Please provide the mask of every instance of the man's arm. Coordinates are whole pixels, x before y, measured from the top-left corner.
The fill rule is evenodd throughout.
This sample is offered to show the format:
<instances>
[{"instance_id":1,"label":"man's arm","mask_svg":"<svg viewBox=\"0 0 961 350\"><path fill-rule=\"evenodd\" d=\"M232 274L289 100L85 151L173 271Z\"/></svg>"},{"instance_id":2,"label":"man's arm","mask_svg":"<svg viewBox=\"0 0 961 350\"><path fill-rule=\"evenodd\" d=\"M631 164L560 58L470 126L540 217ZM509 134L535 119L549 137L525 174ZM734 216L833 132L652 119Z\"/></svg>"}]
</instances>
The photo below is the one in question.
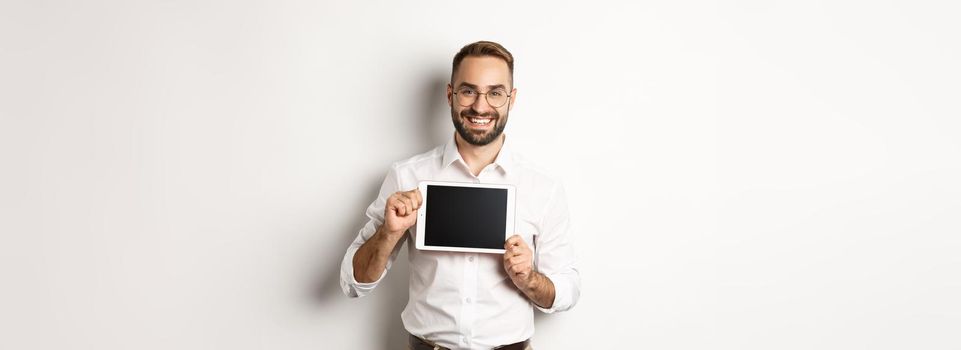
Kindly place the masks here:
<instances>
[{"instance_id":1,"label":"man's arm","mask_svg":"<svg viewBox=\"0 0 961 350\"><path fill-rule=\"evenodd\" d=\"M359 248L355 253L352 261L355 281L362 283L369 283L377 281L384 272L392 252L403 237L405 231L395 232L390 232L385 229L385 225L382 225L377 228L376 233Z\"/></svg>"},{"instance_id":2,"label":"man's arm","mask_svg":"<svg viewBox=\"0 0 961 350\"><path fill-rule=\"evenodd\" d=\"M406 230L415 224L416 212L422 203L419 190L399 191L400 183L396 168L392 166L384 180L377 198L367 208L366 215L369 219L348 248L341 263L340 283L344 294L350 297L363 297L375 289L380 279L386 274L404 241L407 237Z\"/></svg>"},{"instance_id":3,"label":"man's arm","mask_svg":"<svg viewBox=\"0 0 961 350\"><path fill-rule=\"evenodd\" d=\"M580 293L580 282L579 273L574 264L574 253L569 234L569 217L565 195L562 187L558 183L555 187L540 226L542 230L535 238L536 251L532 251L524 239L516 235L508 239L505 244L504 267L514 284L543 312L550 313L569 310L577 303ZM537 263L536 269L533 263L534 259Z\"/></svg>"},{"instance_id":4,"label":"man's arm","mask_svg":"<svg viewBox=\"0 0 961 350\"><path fill-rule=\"evenodd\" d=\"M545 309L550 309L553 305L555 297L555 287L552 281L545 275L533 269L533 253L524 241L519 235L514 235L505 242L505 250L504 261L505 269L515 286L529 298L534 303L538 306Z\"/></svg>"},{"instance_id":5,"label":"man's arm","mask_svg":"<svg viewBox=\"0 0 961 350\"><path fill-rule=\"evenodd\" d=\"M419 189L394 193L386 201L384 212L384 224L378 227L374 235L360 246L354 255L352 262L355 281L362 283L370 283L378 280L385 270L391 254L397 244L403 238L405 231L416 223L417 211L423 202Z\"/></svg>"}]
</instances>

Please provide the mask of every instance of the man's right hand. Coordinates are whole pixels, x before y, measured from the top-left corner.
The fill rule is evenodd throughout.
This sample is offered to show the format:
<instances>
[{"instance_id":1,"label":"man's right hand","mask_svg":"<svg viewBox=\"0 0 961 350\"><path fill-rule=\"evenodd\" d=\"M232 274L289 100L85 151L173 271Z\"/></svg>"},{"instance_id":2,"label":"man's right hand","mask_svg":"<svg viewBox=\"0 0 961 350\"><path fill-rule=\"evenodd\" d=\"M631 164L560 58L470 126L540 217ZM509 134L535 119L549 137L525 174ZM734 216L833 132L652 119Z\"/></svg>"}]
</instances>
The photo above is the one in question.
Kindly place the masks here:
<instances>
[{"instance_id":1,"label":"man's right hand","mask_svg":"<svg viewBox=\"0 0 961 350\"><path fill-rule=\"evenodd\" d=\"M388 199L385 206L385 222L383 226L387 233L393 235L400 235L416 223L417 215L417 211L420 207L423 201L421 194L418 188L408 191L399 191L391 195Z\"/></svg>"}]
</instances>

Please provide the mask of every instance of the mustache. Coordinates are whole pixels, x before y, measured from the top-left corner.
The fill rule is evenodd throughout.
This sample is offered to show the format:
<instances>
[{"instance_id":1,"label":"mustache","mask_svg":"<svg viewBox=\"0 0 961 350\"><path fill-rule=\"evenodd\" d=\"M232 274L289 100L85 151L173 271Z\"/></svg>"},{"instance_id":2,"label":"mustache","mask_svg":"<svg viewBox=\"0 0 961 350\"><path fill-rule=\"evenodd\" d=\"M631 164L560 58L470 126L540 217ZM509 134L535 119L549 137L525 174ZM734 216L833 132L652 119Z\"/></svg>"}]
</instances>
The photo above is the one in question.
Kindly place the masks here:
<instances>
[{"instance_id":1,"label":"mustache","mask_svg":"<svg viewBox=\"0 0 961 350\"><path fill-rule=\"evenodd\" d=\"M488 117L495 118L499 119L499 113L495 111L484 113L479 113L471 107L470 109L466 109L460 112L461 117Z\"/></svg>"}]
</instances>

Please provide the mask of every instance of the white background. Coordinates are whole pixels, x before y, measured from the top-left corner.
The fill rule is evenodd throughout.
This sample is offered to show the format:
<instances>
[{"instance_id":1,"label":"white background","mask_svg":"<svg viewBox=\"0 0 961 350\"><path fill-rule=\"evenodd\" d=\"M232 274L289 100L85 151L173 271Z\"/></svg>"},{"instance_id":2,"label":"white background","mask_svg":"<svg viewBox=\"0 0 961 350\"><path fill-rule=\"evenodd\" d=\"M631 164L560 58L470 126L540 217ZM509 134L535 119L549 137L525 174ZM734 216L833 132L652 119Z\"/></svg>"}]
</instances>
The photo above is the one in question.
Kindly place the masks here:
<instances>
[{"instance_id":1,"label":"white background","mask_svg":"<svg viewBox=\"0 0 961 350\"><path fill-rule=\"evenodd\" d=\"M569 313L537 317L537 349L961 349L961 82L961 12L955 1L668 1L621 4L470 2L172 1L57 1L1 0L0 19L0 349L398 349L405 340L399 314L406 300L406 254L372 296L348 300L338 289L338 265L390 163L430 149L452 133L444 92L453 54L465 43L483 39L501 42L516 55L517 102L507 132L522 152L562 178L569 193L583 283L581 302Z\"/></svg>"}]
</instances>

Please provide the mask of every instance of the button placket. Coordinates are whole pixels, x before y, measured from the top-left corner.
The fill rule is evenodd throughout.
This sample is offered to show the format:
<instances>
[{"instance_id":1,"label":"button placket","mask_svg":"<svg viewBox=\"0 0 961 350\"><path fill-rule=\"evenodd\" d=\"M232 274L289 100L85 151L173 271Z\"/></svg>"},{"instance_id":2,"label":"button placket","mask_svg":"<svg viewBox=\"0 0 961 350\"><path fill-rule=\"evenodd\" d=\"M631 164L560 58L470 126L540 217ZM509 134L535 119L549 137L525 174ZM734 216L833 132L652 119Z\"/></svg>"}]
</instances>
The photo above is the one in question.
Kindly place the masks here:
<instances>
[{"instance_id":1,"label":"button placket","mask_svg":"<svg viewBox=\"0 0 961 350\"><path fill-rule=\"evenodd\" d=\"M469 348L471 341L471 336L476 316L476 304L477 290L478 268L472 253L467 257L468 262L463 264L464 268L463 283L461 291L462 295L461 315L460 326L461 333L465 338L464 342Z\"/></svg>"}]
</instances>

